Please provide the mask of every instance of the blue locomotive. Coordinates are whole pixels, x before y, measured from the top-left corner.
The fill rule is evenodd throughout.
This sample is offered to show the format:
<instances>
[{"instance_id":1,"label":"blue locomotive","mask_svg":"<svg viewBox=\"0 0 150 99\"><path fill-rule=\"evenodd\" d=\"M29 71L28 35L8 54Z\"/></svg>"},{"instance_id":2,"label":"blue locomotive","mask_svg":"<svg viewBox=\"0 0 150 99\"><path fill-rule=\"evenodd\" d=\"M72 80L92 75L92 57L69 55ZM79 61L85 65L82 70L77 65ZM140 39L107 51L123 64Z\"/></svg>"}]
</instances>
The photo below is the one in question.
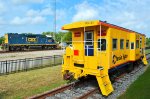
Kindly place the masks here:
<instances>
[{"instance_id":1,"label":"blue locomotive","mask_svg":"<svg viewBox=\"0 0 150 99\"><path fill-rule=\"evenodd\" d=\"M57 45L55 41L52 37L40 34L28 34L24 33L26 34L11 33L7 33L6 35L5 33L5 40L3 45L3 49L6 51L12 51L23 50L28 49L32 47L41 47L43 49L52 49L56 48Z\"/></svg>"}]
</instances>

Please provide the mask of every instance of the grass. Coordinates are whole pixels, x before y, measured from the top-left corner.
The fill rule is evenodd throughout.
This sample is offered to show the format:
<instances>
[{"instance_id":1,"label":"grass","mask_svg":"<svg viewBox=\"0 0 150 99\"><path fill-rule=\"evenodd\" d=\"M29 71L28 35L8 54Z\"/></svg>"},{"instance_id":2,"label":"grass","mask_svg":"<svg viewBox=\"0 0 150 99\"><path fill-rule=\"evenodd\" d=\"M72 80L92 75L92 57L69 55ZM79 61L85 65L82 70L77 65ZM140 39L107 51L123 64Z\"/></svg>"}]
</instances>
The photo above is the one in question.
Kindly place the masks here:
<instances>
[{"instance_id":1,"label":"grass","mask_svg":"<svg viewBox=\"0 0 150 99\"><path fill-rule=\"evenodd\" d=\"M55 66L53 67L49 67L41 69L34 70L26 72L17 73L4 76L0 76L0 99L18 99L27 98L27 97L35 95L50 90L66 83L68 83L62 79L61 71L61 67L59 66Z\"/></svg>"},{"instance_id":2,"label":"grass","mask_svg":"<svg viewBox=\"0 0 150 99\"><path fill-rule=\"evenodd\" d=\"M150 90L150 66L149 66L144 74L142 75L132 84L130 86L124 94L117 98L120 99L149 99L150 97L150 92L149 94Z\"/></svg>"},{"instance_id":3,"label":"grass","mask_svg":"<svg viewBox=\"0 0 150 99\"><path fill-rule=\"evenodd\" d=\"M149 49L145 50L146 55L148 53L150 53L150 49Z\"/></svg>"},{"instance_id":4,"label":"grass","mask_svg":"<svg viewBox=\"0 0 150 99\"><path fill-rule=\"evenodd\" d=\"M2 48L2 46L0 46L0 51Z\"/></svg>"}]
</instances>

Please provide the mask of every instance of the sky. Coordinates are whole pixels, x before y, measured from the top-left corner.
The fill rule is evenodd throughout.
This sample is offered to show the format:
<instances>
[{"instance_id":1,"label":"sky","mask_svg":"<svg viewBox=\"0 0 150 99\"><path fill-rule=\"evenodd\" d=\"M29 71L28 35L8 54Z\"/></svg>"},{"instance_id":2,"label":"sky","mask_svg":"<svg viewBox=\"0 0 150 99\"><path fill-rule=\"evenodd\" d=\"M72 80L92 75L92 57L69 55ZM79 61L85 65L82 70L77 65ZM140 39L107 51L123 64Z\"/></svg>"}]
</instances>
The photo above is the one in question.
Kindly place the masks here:
<instances>
[{"instance_id":1,"label":"sky","mask_svg":"<svg viewBox=\"0 0 150 99\"><path fill-rule=\"evenodd\" d=\"M127 28L141 33L146 34L147 37L150 37L150 10L149 3L150 5L150 0L97 0L56 0L56 11L55 9L55 0L0 0L0 36L4 35L6 33L40 33L48 31L53 31L55 30L54 26L55 18L56 18L56 29L58 31L62 31L61 27L65 24L77 21L86 20L100 20ZM56 12L56 17L55 16L55 10Z\"/></svg>"}]
</instances>

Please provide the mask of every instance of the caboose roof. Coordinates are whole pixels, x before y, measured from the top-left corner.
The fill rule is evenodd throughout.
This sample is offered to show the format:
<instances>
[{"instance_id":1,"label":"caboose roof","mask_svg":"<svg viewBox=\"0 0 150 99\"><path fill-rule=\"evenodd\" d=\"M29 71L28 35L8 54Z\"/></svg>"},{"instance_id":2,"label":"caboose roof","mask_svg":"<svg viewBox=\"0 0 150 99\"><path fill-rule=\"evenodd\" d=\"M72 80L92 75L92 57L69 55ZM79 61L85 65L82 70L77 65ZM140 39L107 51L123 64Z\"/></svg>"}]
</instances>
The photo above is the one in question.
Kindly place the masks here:
<instances>
[{"instance_id":1,"label":"caboose roof","mask_svg":"<svg viewBox=\"0 0 150 99\"><path fill-rule=\"evenodd\" d=\"M75 22L68 24L65 25L61 28L64 30L70 30L76 28L86 27L99 25L99 22L101 21L97 20L93 20L89 21L81 21Z\"/></svg>"},{"instance_id":2,"label":"caboose roof","mask_svg":"<svg viewBox=\"0 0 150 99\"><path fill-rule=\"evenodd\" d=\"M84 27L96 26L100 25L108 27L117 29L128 32L133 32L131 33L135 32L133 33L139 33L132 30L121 27L113 24L108 23L105 21L95 20L91 20L89 21L81 21L75 22L68 24L64 25L62 28L62 30L69 30L77 28L83 28L81 27L85 28ZM139 34L141 34L140 32ZM143 33L142 35L144 35Z\"/></svg>"}]
</instances>

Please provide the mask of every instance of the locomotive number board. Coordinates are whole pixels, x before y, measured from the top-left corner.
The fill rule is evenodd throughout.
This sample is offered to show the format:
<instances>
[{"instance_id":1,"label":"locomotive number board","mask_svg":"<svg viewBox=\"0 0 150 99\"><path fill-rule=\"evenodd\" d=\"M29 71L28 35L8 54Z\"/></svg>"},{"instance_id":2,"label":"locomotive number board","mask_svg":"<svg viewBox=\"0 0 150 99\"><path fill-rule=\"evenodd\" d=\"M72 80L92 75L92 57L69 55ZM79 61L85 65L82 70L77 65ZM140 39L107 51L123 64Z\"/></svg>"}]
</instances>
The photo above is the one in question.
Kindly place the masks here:
<instances>
[{"instance_id":1,"label":"locomotive number board","mask_svg":"<svg viewBox=\"0 0 150 99\"><path fill-rule=\"evenodd\" d=\"M27 38L27 41L30 42L36 42L37 40L37 38Z\"/></svg>"}]
</instances>

